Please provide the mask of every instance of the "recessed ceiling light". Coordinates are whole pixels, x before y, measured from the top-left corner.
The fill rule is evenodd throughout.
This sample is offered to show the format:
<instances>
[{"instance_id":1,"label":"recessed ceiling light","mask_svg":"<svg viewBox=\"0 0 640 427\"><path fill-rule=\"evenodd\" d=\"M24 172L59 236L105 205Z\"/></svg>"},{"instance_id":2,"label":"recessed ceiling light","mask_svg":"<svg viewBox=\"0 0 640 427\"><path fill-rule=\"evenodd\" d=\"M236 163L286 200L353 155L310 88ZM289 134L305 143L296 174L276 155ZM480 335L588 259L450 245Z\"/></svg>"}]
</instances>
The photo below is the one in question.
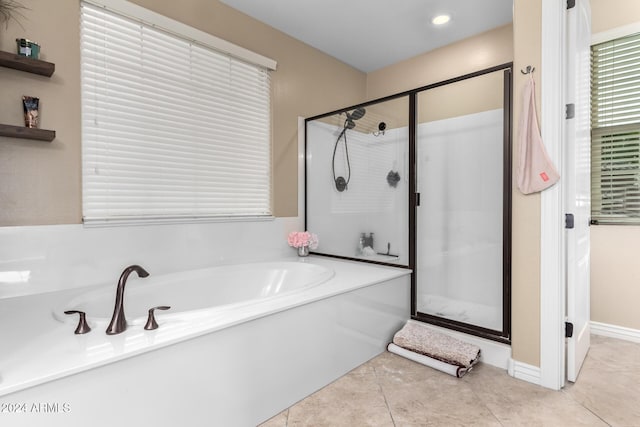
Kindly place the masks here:
<instances>
[{"instance_id":1,"label":"recessed ceiling light","mask_svg":"<svg viewBox=\"0 0 640 427\"><path fill-rule=\"evenodd\" d=\"M442 14L443 15L439 15L435 16L432 20L432 23L435 25L441 25L445 24L450 21L451 18L450 15Z\"/></svg>"}]
</instances>

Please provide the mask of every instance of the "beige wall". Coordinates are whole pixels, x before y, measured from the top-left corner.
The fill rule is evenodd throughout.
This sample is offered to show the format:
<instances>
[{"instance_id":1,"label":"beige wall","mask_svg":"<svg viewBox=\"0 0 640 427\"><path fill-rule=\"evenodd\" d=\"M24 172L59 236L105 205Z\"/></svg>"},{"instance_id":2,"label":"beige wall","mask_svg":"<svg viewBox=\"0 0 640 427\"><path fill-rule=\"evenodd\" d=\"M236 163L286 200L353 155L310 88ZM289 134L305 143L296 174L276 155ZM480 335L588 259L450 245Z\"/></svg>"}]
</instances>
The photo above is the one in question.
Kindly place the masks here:
<instances>
[{"instance_id":1,"label":"beige wall","mask_svg":"<svg viewBox=\"0 0 640 427\"><path fill-rule=\"evenodd\" d=\"M640 226L612 226L600 225L591 227L591 320L640 330L640 316L638 316L638 301L640 301L640 264L637 259L640 252ZM591 0L592 14L592 30L594 34L634 23L640 23L640 0Z\"/></svg>"},{"instance_id":2,"label":"beige wall","mask_svg":"<svg viewBox=\"0 0 640 427\"><path fill-rule=\"evenodd\" d=\"M637 258L640 253L640 226L614 226L600 225L591 227L591 320L608 324L640 330L640 319L638 305L640 298L640 263Z\"/></svg>"},{"instance_id":3,"label":"beige wall","mask_svg":"<svg viewBox=\"0 0 640 427\"><path fill-rule=\"evenodd\" d=\"M534 366L540 366L540 217L540 194L524 195L517 190L515 182L519 154L517 136L522 100L521 92L526 77L519 71L530 65L536 68L534 76L536 83L537 113L539 118L541 101L540 90L542 83L540 76L541 66L541 0L514 0L514 57L513 104L514 108L513 123L513 178L512 207L513 211L512 238L512 328L513 335L512 346L514 359Z\"/></svg>"},{"instance_id":4,"label":"beige wall","mask_svg":"<svg viewBox=\"0 0 640 427\"><path fill-rule=\"evenodd\" d=\"M502 70L420 92L417 97L417 103L418 123L422 123L502 108L504 100L504 77ZM365 117L358 121L358 130L365 133L371 133L377 131L379 122L384 122L387 126L387 130L408 126L409 120L409 95L367 106ZM339 116L333 119L336 125L340 125L344 116Z\"/></svg>"},{"instance_id":5,"label":"beige wall","mask_svg":"<svg viewBox=\"0 0 640 427\"><path fill-rule=\"evenodd\" d=\"M504 103L504 71L500 70L469 79L431 89L418 94L418 123L428 122L477 113L502 108Z\"/></svg>"},{"instance_id":6,"label":"beige wall","mask_svg":"<svg viewBox=\"0 0 640 427\"><path fill-rule=\"evenodd\" d=\"M504 63L511 62L513 58L512 26L508 25L484 33L480 35L440 48L381 69L371 72L367 76L367 99L374 99L449 79Z\"/></svg>"},{"instance_id":7,"label":"beige wall","mask_svg":"<svg viewBox=\"0 0 640 427\"><path fill-rule=\"evenodd\" d=\"M0 26L0 50L16 52L16 37L25 37L38 42L42 47L41 58L56 64L56 70L52 77L48 78L0 67L0 124L24 125L21 96L28 95L40 98L40 128L56 130L56 139L50 143L0 137L0 225L25 225L55 223L78 223L81 218L80 118L79 57L79 3L75 1L31 1L20 2L31 9L23 11L25 17L22 21L23 29L13 21L8 28Z\"/></svg>"},{"instance_id":8,"label":"beige wall","mask_svg":"<svg viewBox=\"0 0 640 427\"><path fill-rule=\"evenodd\" d=\"M15 37L26 37L41 43L42 58L56 64L56 72L50 79L0 67L0 123L19 125L23 123L20 97L25 94L40 97L42 105L42 128L55 129L58 137L50 144L0 137L0 225L23 225L77 223L81 222L81 204L79 38L79 0L21 0L30 10L24 10L23 29L13 21L7 29L0 27L0 50L15 51ZM138 4L276 60L279 68L273 74L273 144L274 212L276 216L293 216L297 214L297 181L290 178L297 175L297 117L314 115L364 101L366 91L366 75L215 0L135 0Z\"/></svg>"},{"instance_id":9,"label":"beige wall","mask_svg":"<svg viewBox=\"0 0 640 427\"><path fill-rule=\"evenodd\" d=\"M618 27L636 23L640 23L640 1L636 0L590 0L592 16L592 33L595 34Z\"/></svg>"}]
</instances>

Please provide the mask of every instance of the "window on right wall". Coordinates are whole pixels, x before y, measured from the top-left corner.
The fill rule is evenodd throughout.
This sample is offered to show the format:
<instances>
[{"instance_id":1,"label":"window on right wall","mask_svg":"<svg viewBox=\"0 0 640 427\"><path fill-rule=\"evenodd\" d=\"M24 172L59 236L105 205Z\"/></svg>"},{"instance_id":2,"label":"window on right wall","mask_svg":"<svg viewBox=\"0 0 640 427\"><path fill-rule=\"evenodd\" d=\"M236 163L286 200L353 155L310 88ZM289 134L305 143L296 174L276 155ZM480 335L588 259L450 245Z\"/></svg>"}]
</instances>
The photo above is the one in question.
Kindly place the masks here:
<instances>
[{"instance_id":1,"label":"window on right wall","mask_svg":"<svg viewBox=\"0 0 640 427\"><path fill-rule=\"evenodd\" d=\"M640 224L640 33L591 46L591 93L592 97L591 132L591 168L592 222L598 224Z\"/></svg>"}]
</instances>

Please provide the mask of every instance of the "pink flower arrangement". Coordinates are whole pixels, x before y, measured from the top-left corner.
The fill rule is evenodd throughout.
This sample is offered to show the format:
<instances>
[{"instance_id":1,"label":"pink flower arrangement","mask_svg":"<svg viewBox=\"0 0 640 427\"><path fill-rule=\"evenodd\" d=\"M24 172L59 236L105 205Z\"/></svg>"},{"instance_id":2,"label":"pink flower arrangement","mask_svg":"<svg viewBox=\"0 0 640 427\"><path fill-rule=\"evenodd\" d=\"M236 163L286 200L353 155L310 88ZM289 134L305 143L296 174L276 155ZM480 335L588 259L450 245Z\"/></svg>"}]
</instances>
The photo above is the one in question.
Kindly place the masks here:
<instances>
[{"instance_id":1,"label":"pink flower arrangement","mask_svg":"<svg viewBox=\"0 0 640 427\"><path fill-rule=\"evenodd\" d=\"M297 248L308 246L311 249L317 249L319 241L317 235L307 231L301 232L294 232L296 231L289 233L287 241L288 241L289 246Z\"/></svg>"}]
</instances>

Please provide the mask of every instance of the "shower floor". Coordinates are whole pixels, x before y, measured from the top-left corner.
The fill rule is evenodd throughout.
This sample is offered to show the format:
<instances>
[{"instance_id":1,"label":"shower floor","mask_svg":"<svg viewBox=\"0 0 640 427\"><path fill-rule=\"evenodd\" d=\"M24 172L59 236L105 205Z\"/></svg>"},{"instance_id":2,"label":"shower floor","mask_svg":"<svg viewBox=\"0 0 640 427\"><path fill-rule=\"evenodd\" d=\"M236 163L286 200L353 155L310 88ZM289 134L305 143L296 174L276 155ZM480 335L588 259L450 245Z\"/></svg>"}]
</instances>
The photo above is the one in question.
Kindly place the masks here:
<instances>
[{"instance_id":1,"label":"shower floor","mask_svg":"<svg viewBox=\"0 0 640 427\"><path fill-rule=\"evenodd\" d=\"M424 294L419 294L417 300L417 310L423 313L440 317L498 331L502 330L502 307L497 307L445 297L440 295Z\"/></svg>"}]
</instances>

